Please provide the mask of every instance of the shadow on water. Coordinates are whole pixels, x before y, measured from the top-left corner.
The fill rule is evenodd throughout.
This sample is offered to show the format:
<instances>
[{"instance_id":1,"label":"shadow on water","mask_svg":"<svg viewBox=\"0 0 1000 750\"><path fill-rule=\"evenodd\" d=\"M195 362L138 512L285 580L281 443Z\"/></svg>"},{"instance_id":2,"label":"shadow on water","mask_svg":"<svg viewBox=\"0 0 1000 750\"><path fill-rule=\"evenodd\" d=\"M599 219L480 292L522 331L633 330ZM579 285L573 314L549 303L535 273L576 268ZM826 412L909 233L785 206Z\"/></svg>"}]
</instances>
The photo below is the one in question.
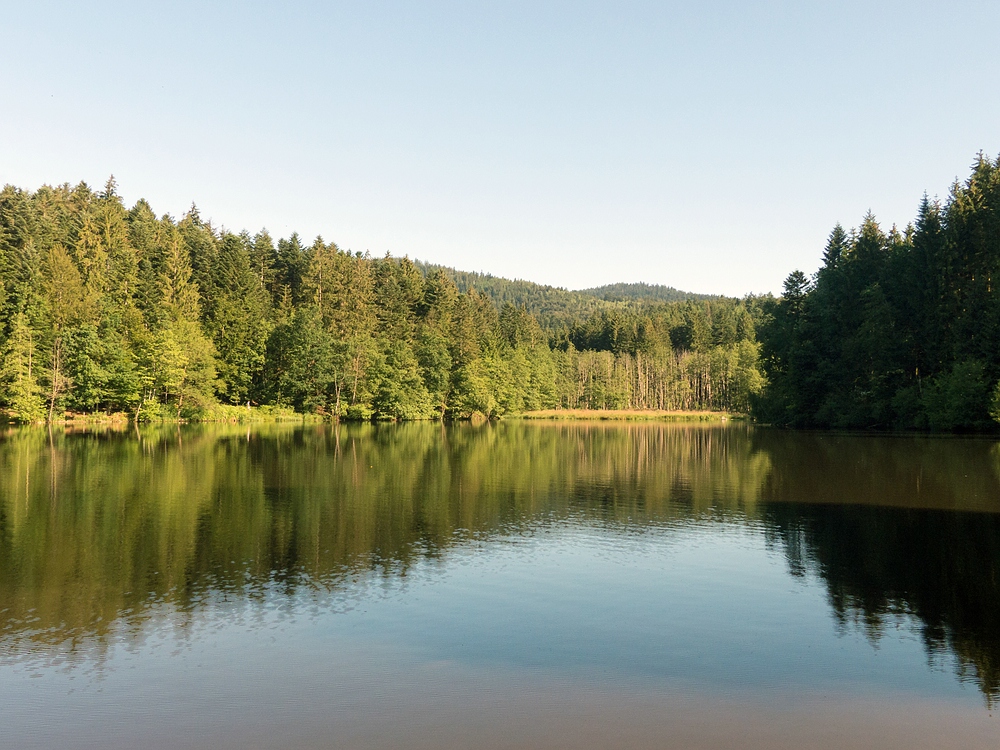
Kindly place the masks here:
<instances>
[{"instance_id":1,"label":"shadow on water","mask_svg":"<svg viewBox=\"0 0 1000 750\"><path fill-rule=\"evenodd\" d=\"M917 620L930 658L948 652L958 661L961 679L973 679L989 700L1000 696L1000 455L993 441L790 433L741 426L500 423L485 426L424 424L282 427L200 426L114 431L11 430L0 439L0 645L8 660L42 654L70 660L97 658L114 638L139 637L149 620L166 611L177 628L220 599L251 603L279 596L312 596L318 603L366 574L401 579L421 559L446 556L454 546L525 533L553 524L594 524L642 533L669 534L676 524L735 523L763 529L768 542L784 550L792 575L816 575L825 583L834 615L844 627L859 626L875 640L898 615Z\"/></svg>"}]
</instances>

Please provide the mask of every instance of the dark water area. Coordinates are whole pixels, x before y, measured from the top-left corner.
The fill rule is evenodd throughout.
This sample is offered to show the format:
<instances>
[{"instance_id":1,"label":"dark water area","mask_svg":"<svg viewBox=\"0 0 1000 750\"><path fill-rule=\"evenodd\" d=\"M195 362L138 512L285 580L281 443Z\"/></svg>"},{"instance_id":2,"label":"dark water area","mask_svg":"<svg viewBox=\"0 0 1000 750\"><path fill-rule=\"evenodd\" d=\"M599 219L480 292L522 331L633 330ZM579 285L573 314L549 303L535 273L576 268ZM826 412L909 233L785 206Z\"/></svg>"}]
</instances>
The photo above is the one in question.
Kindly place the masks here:
<instances>
[{"instance_id":1,"label":"dark water area","mask_svg":"<svg viewBox=\"0 0 1000 750\"><path fill-rule=\"evenodd\" d=\"M998 747L1000 734L993 704L1000 698L1000 445L995 440L786 432L743 425L509 423L480 425L195 426L115 431L11 430L0 436L0 748L199 748Z\"/></svg>"}]
</instances>

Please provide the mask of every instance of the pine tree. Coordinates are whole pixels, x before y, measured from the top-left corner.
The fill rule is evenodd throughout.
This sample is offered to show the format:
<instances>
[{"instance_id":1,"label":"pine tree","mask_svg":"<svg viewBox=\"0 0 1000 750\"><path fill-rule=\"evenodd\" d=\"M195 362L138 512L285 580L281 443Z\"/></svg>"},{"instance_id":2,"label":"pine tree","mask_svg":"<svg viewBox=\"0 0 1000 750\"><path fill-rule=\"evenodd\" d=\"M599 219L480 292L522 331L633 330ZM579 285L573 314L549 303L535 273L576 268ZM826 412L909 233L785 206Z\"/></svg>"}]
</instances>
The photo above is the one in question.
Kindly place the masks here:
<instances>
[{"instance_id":1,"label":"pine tree","mask_svg":"<svg viewBox=\"0 0 1000 750\"><path fill-rule=\"evenodd\" d=\"M177 226L191 265L191 279L197 287L204 311L208 313L214 304L216 288L215 268L218 251L218 242L215 232L210 224L203 221L196 206L193 203L190 209Z\"/></svg>"},{"instance_id":2,"label":"pine tree","mask_svg":"<svg viewBox=\"0 0 1000 750\"><path fill-rule=\"evenodd\" d=\"M294 233L286 240L279 240L275 264L276 283L289 291L293 304L299 304L303 298L303 280L307 271L309 260L308 253L302 245L299 235Z\"/></svg>"},{"instance_id":3,"label":"pine tree","mask_svg":"<svg viewBox=\"0 0 1000 750\"><path fill-rule=\"evenodd\" d=\"M219 359L220 394L224 400L234 404L247 403L262 385L262 372L264 367L267 342L271 327L268 314L269 299L251 266L247 238L225 233L220 240L214 279L215 295L208 317L208 324Z\"/></svg>"},{"instance_id":4,"label":"pine tree","mask_svg":"<svg viewBox=\"0 0 1000 750\"><path fill-rule=\"evenodd\" d=\"M113 175L108 181L97 202L95 220L99 237L99 242L106 254L105 304L111 314L116 314L123 308L132 304L139 275L139 264L137 254L131 243L126 213L120 197L117 194Z\"/></svg>"}]
</instances>

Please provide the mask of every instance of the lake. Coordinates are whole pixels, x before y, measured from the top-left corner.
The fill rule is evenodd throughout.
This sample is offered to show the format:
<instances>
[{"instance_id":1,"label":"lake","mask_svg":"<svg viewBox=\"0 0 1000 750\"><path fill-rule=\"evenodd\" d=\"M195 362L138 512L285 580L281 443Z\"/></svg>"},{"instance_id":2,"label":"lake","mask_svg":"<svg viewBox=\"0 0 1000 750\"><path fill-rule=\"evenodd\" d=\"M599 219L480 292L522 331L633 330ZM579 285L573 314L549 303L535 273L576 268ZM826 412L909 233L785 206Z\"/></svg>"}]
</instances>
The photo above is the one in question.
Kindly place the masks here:
<instances>
[{"instance_id":1,"label":"lake","mask_svg":"<svg viewBox=\"0 0 1000 750\"><path fill-rule=\"evenodd\" d=\"M0 747L9 748L854 748L1000 747L1000 547L1000 443L992 439L797 433L738 424L529 423L512 420L491 424L177 426L120 430L10 429L0 437Z\"/></svg>"}]
</instances>

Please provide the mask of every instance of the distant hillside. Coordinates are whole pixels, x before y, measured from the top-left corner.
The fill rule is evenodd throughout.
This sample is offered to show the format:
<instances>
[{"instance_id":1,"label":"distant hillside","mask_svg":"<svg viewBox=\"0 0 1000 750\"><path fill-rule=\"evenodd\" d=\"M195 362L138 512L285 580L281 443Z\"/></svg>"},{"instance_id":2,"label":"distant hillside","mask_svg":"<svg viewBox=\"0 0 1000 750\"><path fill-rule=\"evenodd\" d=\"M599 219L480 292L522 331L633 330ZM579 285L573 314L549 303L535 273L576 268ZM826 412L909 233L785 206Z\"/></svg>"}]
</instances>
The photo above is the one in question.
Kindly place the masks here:
<instances>
[{"instance_id":1,"label":"distant hillside","mask_svg":"<svg viewBox=\"0 0 1000 750\"><path fill-rule=\"evenodd\" d=\"M711 295L697 294L680 290L669 286L655 285L639 282L637 283L617 283L581 290L576 293L592 296L609 301L639 301L672 302L705 299L715 299L719 295Z\"/></svg>"},{"instance_id":2,"label":"distant hillside","mask_svg":"<svg viewBox=\"0 0 1000 750\"><path fill-rule=\"evenodd\" d=\"M493 299L498 306L508 303L524 308L537 317L542 325L550 330L566 329L600 311L650 303L676 302L688 300L711 299L715 297L684 292L670 287L640 283L628 284L622 283L577 291L521 280L512 280L483 273L461 271L440 265L415 260L415 264L425 275L435 270L442 270L453 278L459 290L464 293L473 288Z\"/></svg>"},{"instance_id":3,"label":"distant hillside","mask_svg":"<svg viewBox=\"0 0 1000 750\"><path fill-rule=\"evenodd\" d=\"M583 320L595 313L614 305L593 295L582 294L565 289L522 280L512 280L483 273L460 271L452 268L415 260L415 265L425 274L441 269L454 280L460 292L464 293L472 289L493 299L499 307L508 302L518 307L523 307L538 318L541 325L550 330L566 329L576 321Z\"/></svg>"}]
</instances>

